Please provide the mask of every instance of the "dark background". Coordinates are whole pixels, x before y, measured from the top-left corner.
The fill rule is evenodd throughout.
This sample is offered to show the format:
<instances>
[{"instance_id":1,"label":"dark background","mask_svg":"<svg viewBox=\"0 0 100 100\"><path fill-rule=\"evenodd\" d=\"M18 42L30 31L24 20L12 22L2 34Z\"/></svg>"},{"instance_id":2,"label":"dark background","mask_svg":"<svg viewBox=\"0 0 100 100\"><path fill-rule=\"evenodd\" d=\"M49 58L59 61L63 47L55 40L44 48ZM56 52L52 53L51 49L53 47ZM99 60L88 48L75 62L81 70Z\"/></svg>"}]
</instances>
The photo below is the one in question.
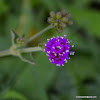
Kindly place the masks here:
<instances>
[{"instance_id":1,"label":"dark background","mask_svg":"<svg viewBox=\"0 0 100 100\"><path fill-rule=\"evenodd\" d=\"M96 96L99 98L90 100L99 100L100 98L100 0L0 0L0 49L1 51L7 49L9 49L11 45L11 35L10 30L15 30L20 37L23 32L28 39L30 37L44 28L50 24L47 21L48 16L50 11L54 11L56 12L60 11L64 9L72 14L73 25L69 27L66 27L61 34L57 33L55 29L52 29L47 31L43 34L34 40L30 43L29 42L29 46L35 46L46 41L47 38L51 38L53 36L58 36L56 35L62 36L65 34L69 35L66 37L73 42L71 43L75 45L76 46L72 49L75 51L75 55L69 57L72 59L68 60L68 63L63 67L58 67L52 64L48 61L48 58L45 53L41 52L39 52L33 53L34 61L35 61L37 65L33 66L20 60L18 57L11 56L1 57L0 60L0 100L89 100L87 99L76 99L76 96Z\"/></svg>"}]
</instances>

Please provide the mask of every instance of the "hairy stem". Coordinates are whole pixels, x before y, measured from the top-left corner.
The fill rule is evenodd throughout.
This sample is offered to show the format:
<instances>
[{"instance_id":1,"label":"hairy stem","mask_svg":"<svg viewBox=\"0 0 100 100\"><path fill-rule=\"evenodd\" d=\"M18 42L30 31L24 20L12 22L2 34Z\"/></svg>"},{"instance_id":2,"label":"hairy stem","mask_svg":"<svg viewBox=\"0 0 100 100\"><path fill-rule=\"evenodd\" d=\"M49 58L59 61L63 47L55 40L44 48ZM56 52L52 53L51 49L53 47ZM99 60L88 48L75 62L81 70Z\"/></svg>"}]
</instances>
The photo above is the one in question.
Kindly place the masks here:
<instances>
[{"instance_id":1,"label":"hairy stem","mask_svg":"<svg viewBox=\"0 0 100 100\"><path fill-rule=\"evenodd\" d=\"M31 52L42 51L43 49L42 48L38 46L39 47L36 47L24 48L17 50L21 53L26 53Z\"/></svg>"},{"instance_id":2,"label":"hairy stem","mask_svg":"<svg viewBox=\"0 0 100 100\"><path fill-rule=\"evenodd\" d=\"M33 36L29 39L28 40L27 42L29 42L33 40L37 37L42 34L46 31L54 27L50 25L49 26L45 28Z\"/></svg>"},{"instance_id":3,"label":"hairy stem","mask_svg":"<svg viewBox=\"0 0 100 100\"><path fill-rule=\"evenodd\" d=\"M25 48L19 49L14 49L14 52L13 52L10 50L8 50L0 51L0 57L9 55L15 55L16 53L17 56L16 52L19 53L17 52L21 53L25 53L32 52L40 51L44 50L40 47L38 46L36 47ZM14 54L14 53L15 53L15 54Z\"/></svg>"},{"instance_id":4,"label":"hairy stem","mask_svg":"<svg viewBox=\"0 0 100 100\"><path fill-rule=\"evenodd\" d=\"M5 51L0 51L0 57L4 56L11 55L11 54L10 50L3 50Z\"/></svg>"}]
</instances>

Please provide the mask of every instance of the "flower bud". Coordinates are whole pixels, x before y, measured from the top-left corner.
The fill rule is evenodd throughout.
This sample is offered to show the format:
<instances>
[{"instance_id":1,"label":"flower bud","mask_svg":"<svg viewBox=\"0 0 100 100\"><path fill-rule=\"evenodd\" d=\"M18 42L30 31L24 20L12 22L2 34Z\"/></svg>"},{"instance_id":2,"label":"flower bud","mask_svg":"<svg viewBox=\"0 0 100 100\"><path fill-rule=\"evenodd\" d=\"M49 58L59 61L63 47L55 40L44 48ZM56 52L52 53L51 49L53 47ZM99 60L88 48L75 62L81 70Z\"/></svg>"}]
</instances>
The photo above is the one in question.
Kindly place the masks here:
<instances>
[{"instance_id":1,"label":"flower bud","mask_svg":"<svg viewBox=\"0 0 100 100\"><path fill-rule=\"evenodd\" d=\"M16 39L16 43L20 46L25 46L26 44L26 39L22 37L20 37Z\"/></svg>"},{"instance_id":2,"label":"flower bud","mask_svg":"<svg viewBox=\"0 0 100 100\"><path fill-rule=\"evenodd\" d=\"M55 16L55 12L53 11L50 12L50 17L54 18Z\"/></svg>"},{"instance_id":3,"label":"flower bud","mask_svg":"<svg viewBox=\"0 0 100 100\"><path fill-rule=\"evenodd\" d=\"M56 19L56 22L61 22L63 20L59 19Z\"/></svg>"},{"instance_id":4,"label":"flower bud","mask_svg":"<svg viewBox=\"0 0 100 100\"><path fill-rule=\"evenodd\" d=\"M69 18L71 18L73 16L69 13L68 12L66 16Z\"/></svg>"},{"instance_id":5,"label":"flower bud","mask_svg":"<svg viewBox=\"0 0 100 100\"><path fill-rule=\"evenodd\" d=\"M66 10L62 10L61 12L62 16L66 16L67 13Z\"/></svg>"},{"instance_id":6,"label":"flower bud","mask_svg":"<svg viewBox=\"0 0 100 100\"><path fill-rule=\"evenodd\" d=\"M68 23L68 25L72 25L74 23L70 20L66 23Z\"/></svg>"},{"instance_id":7,"label":"flower bud","mask_svg":"<svg viewBox=\"0 0 100 100\"><path fill-rule=\"evenodd\" d=\"M64 27L66 27L66 23L61 22L59 25L59 26Z\"/></svg>"},{"instance_id":8,"label":"flower bud","mask_svg":"<svg viewBox=\"0 0 100 100\"><path fill-rule=\"evenodd\" d=\"M55 27L57 27L58 23L57 22L52 25Z\"/></svg>"},{"instance_id":9,"label":"flower bud","mask_svg":"<svg viewBox=\"0 0 100 100\"><path fill-rule=\"evenodd\" d=\"M57 12L56 14L56 18L59 19L61 18L61 12Z\"/></svg>"},{"instance_id":10,"label":"flower bud","mask_svg":"<svg viewBox=\"0 0 100 100\"><path fill-rule=\"evenodd\" d=\"M50 17L48 19L49 24L50 23L54 22L54 19Z\"/></svg>"},{"instance_id":11,"label":"flower bud","mask_svg":"<svg viewBox=\"0 0 100 100\"><path fill-rule=\"evenodd\" d=\"M67 22L68 20L68 18L67 17L63 17L62 20L63 22Z\"/></svg>"}]
</instances>

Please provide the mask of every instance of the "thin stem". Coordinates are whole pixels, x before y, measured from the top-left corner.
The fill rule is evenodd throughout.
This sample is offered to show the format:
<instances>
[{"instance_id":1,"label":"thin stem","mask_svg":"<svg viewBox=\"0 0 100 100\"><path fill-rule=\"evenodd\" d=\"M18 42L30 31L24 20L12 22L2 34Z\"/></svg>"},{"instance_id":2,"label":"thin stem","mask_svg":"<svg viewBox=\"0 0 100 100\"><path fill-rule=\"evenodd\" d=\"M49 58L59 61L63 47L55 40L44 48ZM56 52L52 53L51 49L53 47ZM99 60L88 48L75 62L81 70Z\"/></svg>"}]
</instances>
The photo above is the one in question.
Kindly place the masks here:
<instances>
[{"instance_id":1,"label":"thin stem","mask_svg":"<svg viewBox=\"0 0 100 100\"><path fill-rule=\"evenodd\" d=\"M36 47L24 48L17 50L21 53L26 53L31 52L42 51L43 49L42 48L38 46L39 47Z\"/></svg>"},{"instance_id":2,"label":"thin stem","mask_svg":"<svg viewBox=\"0 0 100 100\"><path fill-rule=\"evenodd\" d=\"M37 37L42 34L46 31L54 27L50 25L49 26L45 28L33 36L29 39L28 40L27 42L29 42L33 40Z\"/></svg>"},{"instance_id":3,"label":"thin stem","mask_svg":"<svg viewBox=\"0 0 100 100\"><path fill-rule=\"evenodd\" d=\"M19 49L15 50L16 51L15 54L17 52L22 53L26 53L39 51L43 51L44 50L40 47L38 46L36 47L32 47ZM5 56L12 55L12 51L8 50L3 50L5 51L0 51L0 57Z\"/></svg>"},{"instance_id":4,"label":"thin stem","mask_svg":"<svg viewBox=\"0 0 100 100\"><path fill-rule=\"evenodd\" d=\"M11 54L10 50L3 50L5 51L0 51L0 57L4 56L11 55Z\"/></svg>"}]
</instances>

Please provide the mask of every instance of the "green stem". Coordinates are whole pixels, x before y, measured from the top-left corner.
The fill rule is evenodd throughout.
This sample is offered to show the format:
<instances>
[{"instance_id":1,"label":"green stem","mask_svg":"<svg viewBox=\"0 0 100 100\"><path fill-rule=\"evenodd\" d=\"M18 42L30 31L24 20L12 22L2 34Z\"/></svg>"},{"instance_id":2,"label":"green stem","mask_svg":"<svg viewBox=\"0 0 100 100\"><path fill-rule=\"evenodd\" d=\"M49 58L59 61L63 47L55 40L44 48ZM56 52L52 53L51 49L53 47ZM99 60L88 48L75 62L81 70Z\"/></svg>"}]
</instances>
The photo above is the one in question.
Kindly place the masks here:
<instances>
[{"instance_id":1,"label":"green stem","mask_svg":"<svg viewBox=\"0 0 100 100\"><path fill-rule=\"evenodd\" d=\"M37 37L42 34L46 31L54 27L51 25L49 25L49 26L45 28L33 36L29 39L28 40L27 42L29 42L33 40Z\"/></svg>"},{"instance_id":2,"label":"green stem","mask_svg":"<svg viewBox=\"0 0 100 100\"><path fill-rule=\"evenodd\" d=\"M26 53L39 51L43 51L44 50L40 47L38 46L36 47L32 47L19 49L15 49L11 51L12 50L8 50L0 51L0 57L10 55L15 55L13 54L17 55L16 52L19 53L17 52L22 53ZM12 52L13 51L15 52Z\"/></svg>"},{"instance_id":3,"label":"green stem","mask_svg":"<svg viewBox=\"0 0 100 100\"><path fill-rule=\"evenodd\" d=\"M21 53L25 53L32 52L40 51L44 50L40 47L31 47L29 48L24 48L17 50Z\"/></svg>"},{"instance_id":4,"label":"green stem","mask_svg":"<svg viewBox=\"0 0 100 100\"><path fill-rule=\"evenodd\" d=\"M0 57L4 56L11 55L11 54L10 50L3 50L5 51L0 51Z\"/></svg>"}]
</instances>

